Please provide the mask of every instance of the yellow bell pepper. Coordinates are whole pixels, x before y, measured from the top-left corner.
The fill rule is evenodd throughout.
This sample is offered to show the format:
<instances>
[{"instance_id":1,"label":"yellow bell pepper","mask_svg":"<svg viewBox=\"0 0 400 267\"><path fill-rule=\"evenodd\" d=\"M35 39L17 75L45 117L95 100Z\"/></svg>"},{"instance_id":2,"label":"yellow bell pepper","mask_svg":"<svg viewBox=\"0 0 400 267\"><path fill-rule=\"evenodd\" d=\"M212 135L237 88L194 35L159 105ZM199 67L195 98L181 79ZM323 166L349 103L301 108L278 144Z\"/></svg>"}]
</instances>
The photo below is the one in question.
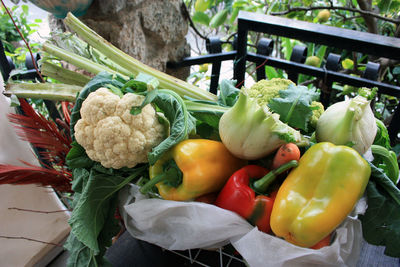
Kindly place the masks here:
<instances>
[{"instance_id":1,"label":"yellow bell pepper","mask_svg":"<svg viewBox=\"0 0 400 267\"><path fill-rule=\"evenodd\" d=\"M149 167L150 185L155 183L159 193L163 199L182 201L186 200L190 200L205 194L219 191L234 172L246 164L246 161L234 157L221 142L205 139L189 139L179 143L161 157L154 165ZM148 190L142 187L142 192Z\"/></svg>"},{"instance_id":2,"label":"yellow bell pepper","mask_svg":"<svg viewBox=\"0 0 400 267\"><path fill-rule=\"evenodd\" d=\"M274 234L294 244L304 247L311 247L335 230L352 210L359 199L363 195L371 173L370 165L362 158L358 152L348 146L339 146L326 142L322 142L314 145L306 151L299 161L298 167L292 170L279 189L272 211L270 224Z\"/></svg>"}]
</instances>

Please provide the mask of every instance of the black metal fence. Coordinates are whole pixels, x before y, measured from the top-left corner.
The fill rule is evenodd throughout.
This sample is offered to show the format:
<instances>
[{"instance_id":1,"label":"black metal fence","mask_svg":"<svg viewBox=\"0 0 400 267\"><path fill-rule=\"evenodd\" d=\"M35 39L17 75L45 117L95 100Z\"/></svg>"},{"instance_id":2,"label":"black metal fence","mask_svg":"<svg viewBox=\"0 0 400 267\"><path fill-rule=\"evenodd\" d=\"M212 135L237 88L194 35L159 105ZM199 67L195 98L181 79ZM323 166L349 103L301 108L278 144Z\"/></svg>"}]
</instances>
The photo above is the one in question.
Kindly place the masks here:
<instances>
[{"instance_id":1,"label":"black metal fence","mask_svg":"<svg viewBox=\"0 0 400 267\"><path fill-rule=\"evenodd\" d=\"M367 62L364 72L360 77L352 76L341 71L341 55L333 53L328 54L324 66L316 67L304 64L307 56L307 46L295 46L291 54L290 60L283 59L271 56L273 51L273 40L268 38L261 38L256 46L256 52L250 52L247 45L249 32L257 32L272 36L284 37L318 45L325 45L331 48L361 53L365 55L400 60L400 39L398 38L384 36L301 21L279 17L241 11L238 16L238 32L233 44L235 51L222 52L221 41L217 38L210 38L207 42L208 55L184 58L181 62L170 62L167 66L174 68L207 63L212 63L212 70L210 88L210 92L217 93L222 61L233 60L233 78L241 85L245 83L246 63L251 62L257 65L256 80L266 79L265 69L262 65L284 70L292 81L297 82L299 74L312 76L323 80L325 86L321 92L321 102L327 107L331 102L333 93L332 86L334 82L359 87L378 87L378 93L396 97L400 97L400 86L377 81L380 65L371 61ZM397 106L388 127L389 132L392 142L397 141L397 135L400 129L400 105L396 102Z\"/></svg>"}]
</instances>

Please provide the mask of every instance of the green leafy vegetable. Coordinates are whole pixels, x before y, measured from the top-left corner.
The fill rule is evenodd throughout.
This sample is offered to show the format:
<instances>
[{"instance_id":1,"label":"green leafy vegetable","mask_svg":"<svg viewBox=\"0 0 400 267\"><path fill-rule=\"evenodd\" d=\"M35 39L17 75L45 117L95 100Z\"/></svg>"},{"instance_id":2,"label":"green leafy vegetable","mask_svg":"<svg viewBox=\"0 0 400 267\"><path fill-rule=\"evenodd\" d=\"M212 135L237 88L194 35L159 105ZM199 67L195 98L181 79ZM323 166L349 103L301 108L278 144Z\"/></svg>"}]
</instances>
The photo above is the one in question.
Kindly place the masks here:
<instances>
[{"instance_id":1,"label":"green leafy vegetable","mask_svg":"<svg viewBox=\"0 0 400 267\"><path fill-rule=\"evenodd\" d=\"M106 221L108 211L110 210L111 201L113 196L124 186L128 183L137 178L145 171L147 171L147 165L143 165L143 166L132 169L128 177L121 176L116 170L116 174L112 175L106 173L100 168L93 167L90 171L89 179L84 187L81 195L74 209L69 222L71 226L71 232L75 235L77 239L92 250L96 256L100 251L101 246L99 246L98 239L99 234L102 230Z\"/></svg>"},{"instance_id":2,"label":"green leafy vegetable","mask_svg":"<svg viewBox=\"0 0 400 267\"><path fill-rule=\"evenodd\" d=\"M394 257L400 257L400 251L398 246L398 242L400 239L400 215L399 211L400 207L400 191L388 177L378 168L370 163L372 172L371 177L366 189L367 195L367 200L368 208L365 214L360 216L363 232L363 237L368 243L379 246L386 246L384 254Z\"/></svg>"},{"instance_id":3,"label":"green leafy vegetable","mask_svg":"<svg viewBox=\"0 0 400 267\"><path fill-rule=\"evenodd\" d=\"M71 226L71 232L65 245L70 254L67 265L75 267L86 266L105 266L109 265L104 256L107 247L111 246L111 239L119 232L119 226L118 222L115 218L115 214L117 205L117 192L126 184L147 174L148 165L139 166L133 169L123 168L117 170L109 168L105 168L98 163L91 161L82 147L74 141L72 147L67 156L67 163L72 170L73 175L72 188L74 191L73 209L69 223Z\"/></svg>"},{"instance_id":4,"label":"green leafy vegetable","mask_svg":"<svg viewBox=\"0 0 400 267\"><path fill-rule=\"evenodd\" d=\"M65 248L69 251L69 257L67 263L67 267L81 267L79 266L96 267L102 265L101 262L104 262L103 255L98 256L94 255L93 251L88 248L73 235L73 233L70 233L67 240L65 244Z\"/></svg>"},{"instance_id":5,"label":"green leafy vegetable","mask_svg":"<svg viewBox=\"0 0 400 267\"><path fill-rule=\"evenodd\" d=\"M65 247L69 251L70 255L67 262L68 267L95 266L112 266L104 257L105 252L107 247L111 246L111 241L113 237L117 234L120 228L118 222L115 218L115 212L117 204L117 199L116 195L111 198L110 203L110 207L108 210L103 228L99 234L97 239L101 250L97 254L83 243L77 239L75 235L71 232L66 242ZM78 194L77 198L80 198L80 194Z\"/></svg>"},{"instance_id":6,"label":"green leafy vegetable","mask_svg":"<svg viewBox=\"0 0 400 267\"><path fill-rule=\"evenodd\" d=\"M222 80L219 86L219 93L220 91L218 102L226 106L233 106L237 100L240 90L234 86L236 86L236 81L234 80L229 80L223 79L225 80Z\"/></svg>"},{"instance_id":7,"label":"green leafy vegetable","mask_svg":"<svg viewBox=\"0 0 400 267\"><path fill-rule=\"evenodd\" d=\"M89 168L95 163L90 159L89 159L83 147L79 145L75 140L74 142L70 143L72 147L66 157L66 161L68 166L73 169L78 168Z\"/></svg>"},{"instance_id":8,"label":"green leafy vegetable","mask_svg":"<svg viewBox=\"0 0 400 267\"><path fill-rule=\"evenodd\" d=\"M371 148L372 153L374 157L373 164L383 170L386 175L390 178L395 185L397 184L399 177L399 165L397 159L396 153L382 146L376 145L372 145Z\"/></svg>"},{"instance_id":9,"label":"green leafy vegetable","mask_svg":"<svg viewBox=\"0 0 400 267\"><path fill-rule=\"evenodd\" d=\"M316 90L310 89L304 86L297 86L292 84L285 90L280 90L279 92L280 98L274 98L268 102L268 106L272 111L280 115L280 120L295 128L301 129L307 132L308 130L308 124L312 115L313 115L312 111L313 109L311 105L313 101L319 101L319 94Z\"/></svg>"},{"instance_id":10,"label":"green leafy vegetable","mask_svg":"<svg viewBox=\"0 0 400 267\"><path fill-rule=\"evenodd\" d=\"M391 149L390 141L390 137L387 129L385 125L381 120L377 119L376 118L377 129L377 133L374 140L373 144L382 146L388 149Z\"/></svg>"},{"instance_id":11,"label":"green leafy vegetable","mask_svg":"<svg viewBox=\"0 0 400 267\"><path fill-rule=\"evenodd\" d=\"M137 107L132 107L131 114L138 114L145 105L152 103L156 105L163 113L170 123L170 135L157 146L153 148L151 152L148 155L149 164L153 165L164 152L171 148L171 147L187 138L190 133L195 132L196 128L196 119L189 113L185 104L181 97L173 91L166 89L162 89L156 90L149 91L146 95L146 97L141 106Z\"/></svg>"}]
</instances>

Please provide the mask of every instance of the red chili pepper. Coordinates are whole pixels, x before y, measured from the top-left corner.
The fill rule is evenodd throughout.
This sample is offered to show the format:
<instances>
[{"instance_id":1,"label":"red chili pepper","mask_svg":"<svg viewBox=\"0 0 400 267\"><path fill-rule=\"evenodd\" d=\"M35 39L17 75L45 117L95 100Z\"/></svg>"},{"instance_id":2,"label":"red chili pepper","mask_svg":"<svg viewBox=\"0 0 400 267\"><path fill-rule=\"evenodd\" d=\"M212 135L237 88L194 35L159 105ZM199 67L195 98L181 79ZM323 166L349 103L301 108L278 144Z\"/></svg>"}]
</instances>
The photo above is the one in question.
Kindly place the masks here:
<instances>
[{"instance_id":1,"label":"red chili pepper","mask_svg":"<svg viewBox=\"0 0 400 267\"><path fill-rule=\"evenodd\" d=\"M258 227L259 230L268 233L270 230L270 217L272 210L274 198L263 195L256 195L256 192L260 193L264 192L273 181L277 175L293 167L297 166L297 161L293 160L283 165L277 169L270 171L261 166L253 165L248 165L240 169L233 174L220 192L215 203L219 207L235 212L247 220L252 224ZM254 184L252 180L256 180ZM271 195L277 195L272 193Z\"/></svg>"}]
</instances>

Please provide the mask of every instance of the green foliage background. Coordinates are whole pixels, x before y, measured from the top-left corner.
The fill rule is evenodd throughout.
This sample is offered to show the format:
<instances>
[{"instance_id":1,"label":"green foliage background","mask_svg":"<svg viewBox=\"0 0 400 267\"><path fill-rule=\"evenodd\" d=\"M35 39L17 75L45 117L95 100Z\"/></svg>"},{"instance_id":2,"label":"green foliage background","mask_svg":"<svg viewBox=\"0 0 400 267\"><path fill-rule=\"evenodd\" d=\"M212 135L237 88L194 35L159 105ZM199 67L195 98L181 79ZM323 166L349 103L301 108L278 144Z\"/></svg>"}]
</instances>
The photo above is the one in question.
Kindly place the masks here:
<instances>
[{"instance_id":1,"label":"green foliage background","mask_svg":"<svg viewBox=\"0 0 400 267\"><path fill-rule=\"evenodd\" d=\"M22 39L16 28L5 9L3 5L0 5L0 40L2 40L6 53L6 55L11 57L17 68L21 68L25 61L25 55L29 52L25 45L26 44L22 44ZM37 31L42 20L37 19L33 22L28 21L29 13L29 7L26 5L15 5L11 7L8 7L10 12L11 13L16 24L24 38L30 45L30 46L34 53L38 51L39 44L30 42L30 36Z\"/></svg>"},{"instance_id":2,"label":"green foliage background","mask_svg":"<svg viewBox=\"0 0 400 267\"><path fill-rule=\"evenodd\" d=\"M306 0L286 1L250 0L184 0L193 23L192 28L197 40L202 43L207 37L216 36L221 37L224 51L232 50L232 42L237 29L237 17L240 10L278 16L336 27L395 37L400 37L400 0L383 0L379 1L361 0L316 1ZM361 54L303 42L296 40L250 32L248 38L248 50L255 50L255 46L260 38L266 37L274 40L274 49L273 56L288 60L295 45L307 46L308 57L315 56L320 59L319 66L323 66L329 53L341 54L342 59L342 72L356 76L362 75L368 61L379 62L381 66L378 80L398 86L400 82L400 65L398 61L379 58L370 58ZM389 96L379 96L383 99L377 99L376 116L383 120L388 118L397 104L397 99ZM192 73L188 80L194 83L200 83L210 79L205 70L207 66L202 66L199 71ZM345 95L354 96L358 88L340 84L334 84L334 88L338 93L338 97ZM266 66L266 76L270 79L275 77L288 78L284 71ZM312 83L313 78L301 74L297 83L305 83L312 87L316 82ZM327 12L331 15L326 20L319 17L320 11ZM254 66L249 64L247 68L248 74L254 76ZM192 48L196 54L204 54L200 46Z\"/></svg>"}]
</instances>

